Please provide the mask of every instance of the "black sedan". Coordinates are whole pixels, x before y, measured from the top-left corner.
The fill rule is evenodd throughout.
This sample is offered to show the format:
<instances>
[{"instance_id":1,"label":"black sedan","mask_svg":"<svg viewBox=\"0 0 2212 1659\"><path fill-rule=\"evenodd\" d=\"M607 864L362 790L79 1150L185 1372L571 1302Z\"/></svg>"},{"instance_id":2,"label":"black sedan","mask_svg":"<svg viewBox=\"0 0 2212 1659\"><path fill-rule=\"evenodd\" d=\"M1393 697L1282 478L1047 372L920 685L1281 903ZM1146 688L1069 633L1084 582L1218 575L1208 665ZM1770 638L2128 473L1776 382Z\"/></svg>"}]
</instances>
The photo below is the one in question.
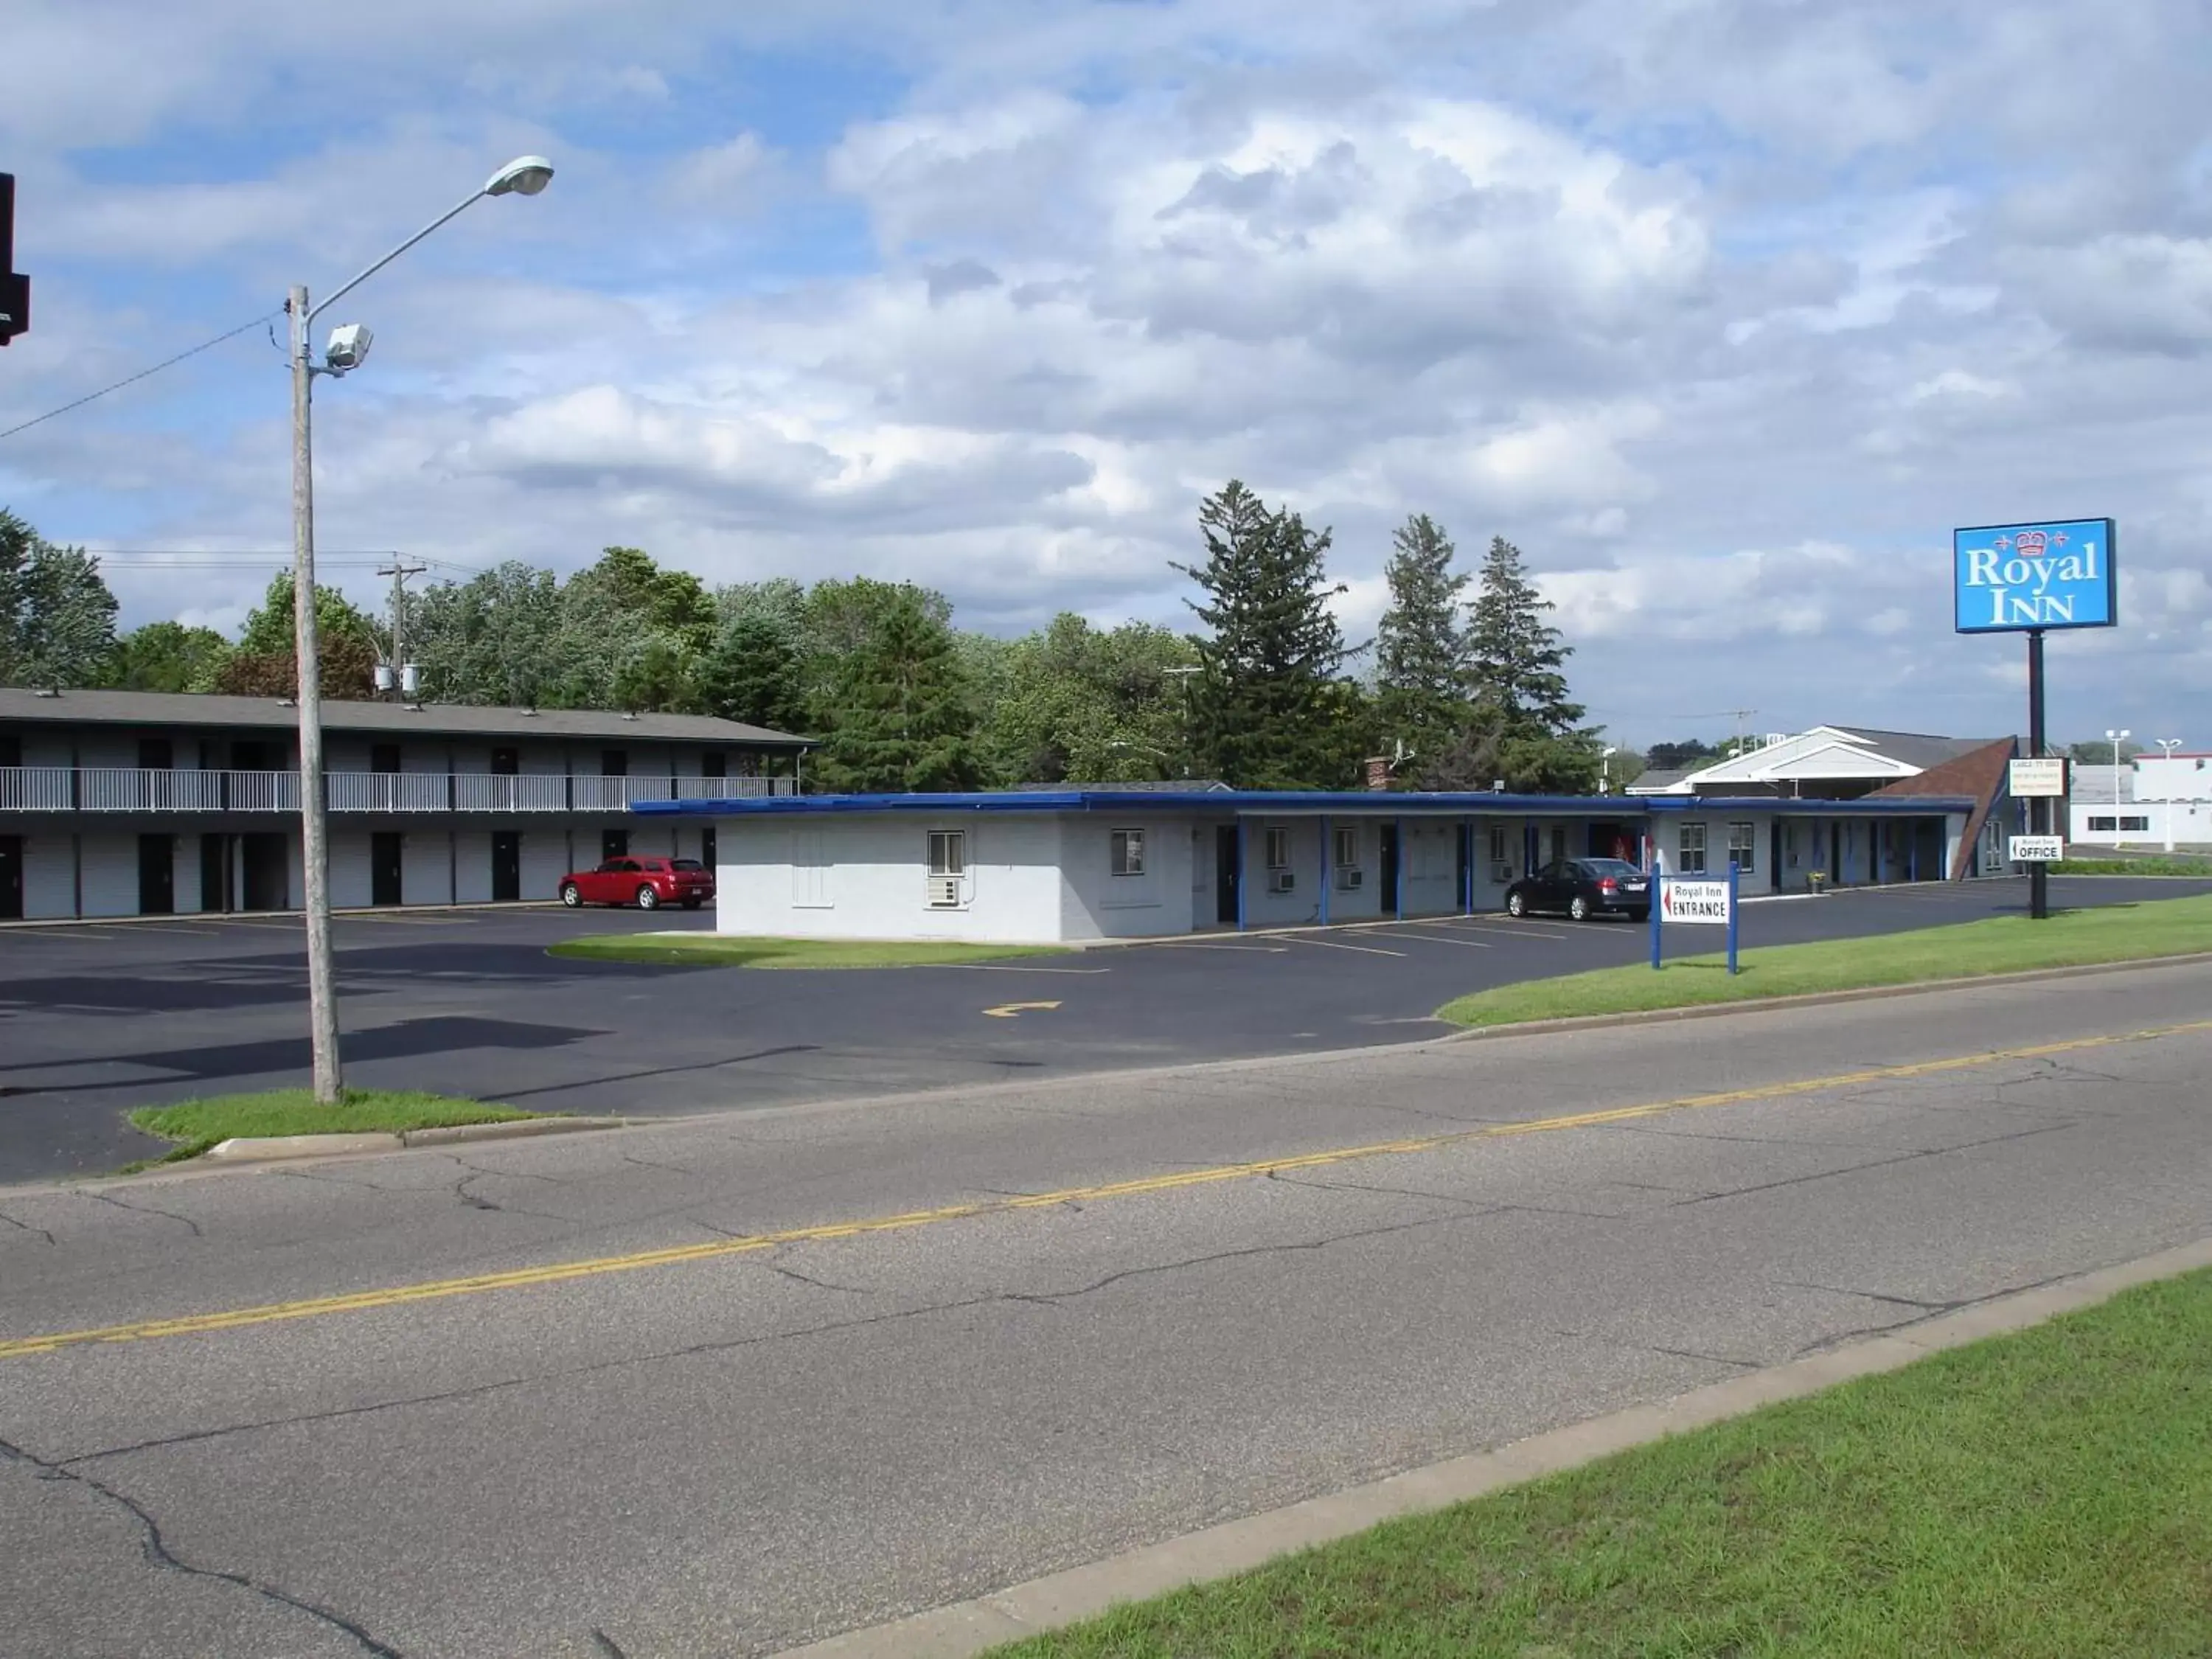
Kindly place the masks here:
<instances>
[{"instance_id":1,"label":"black sedan","mask_svg":"<svg viewBox=\"0 0 2212 1659\"><path fill-rule=\"evenodd\" d=\"M1563 913L1578 921L1605 914L1623 914L1634 921L1648 921L1651 900L1649 877L1634 865L1618 859L1593 857L1556 860L1510 885L1505 894L1505 908L1515 918L1539 912Z\"/></svg>"}]
</instances>

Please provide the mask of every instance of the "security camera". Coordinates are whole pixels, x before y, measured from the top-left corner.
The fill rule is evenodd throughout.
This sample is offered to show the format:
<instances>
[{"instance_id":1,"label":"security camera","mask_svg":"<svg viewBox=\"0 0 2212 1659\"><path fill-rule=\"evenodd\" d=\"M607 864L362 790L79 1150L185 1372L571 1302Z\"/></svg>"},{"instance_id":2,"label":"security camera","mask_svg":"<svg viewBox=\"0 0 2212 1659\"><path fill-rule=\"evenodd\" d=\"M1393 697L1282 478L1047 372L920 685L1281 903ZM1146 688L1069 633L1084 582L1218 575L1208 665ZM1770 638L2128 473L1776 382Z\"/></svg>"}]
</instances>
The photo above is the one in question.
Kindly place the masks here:
<instances>
[{"instance_id":1,"label":"security camera","mask_svg":"<svg viewBox=\"0 0 2212 1659\"><path fill-rule=\"evenodd\" d=\"M334 329L330 336L325 353L326 366L332 371L342 374L360 366L368 354L373 337L371 331L366 325L345 325Z\"/></svg>"}]
</instances>

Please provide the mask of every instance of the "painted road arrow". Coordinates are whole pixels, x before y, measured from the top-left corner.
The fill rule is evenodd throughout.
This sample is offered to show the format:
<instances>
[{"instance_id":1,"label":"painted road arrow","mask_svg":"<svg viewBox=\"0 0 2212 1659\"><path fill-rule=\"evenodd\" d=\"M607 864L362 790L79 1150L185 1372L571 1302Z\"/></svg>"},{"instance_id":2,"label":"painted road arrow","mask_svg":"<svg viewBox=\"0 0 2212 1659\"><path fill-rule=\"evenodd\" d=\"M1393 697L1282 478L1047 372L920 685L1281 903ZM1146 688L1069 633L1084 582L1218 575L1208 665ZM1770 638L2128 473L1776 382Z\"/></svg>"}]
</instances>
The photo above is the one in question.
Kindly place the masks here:
<instances>
[{"instance_id":1,"label":"painted road arrow","mask_svg":"<svg viewBox=\"0 0 2212 1659\"><path fill-rule=\"evenodd\" d=\"M1059 1000L1014 1002L1000 1005L982 1011L987 1018L1015 1018L1024 1011L1041 1010L1044 1011L1055 1010L1062 1005Z\"/></svg>"}]
</instances>

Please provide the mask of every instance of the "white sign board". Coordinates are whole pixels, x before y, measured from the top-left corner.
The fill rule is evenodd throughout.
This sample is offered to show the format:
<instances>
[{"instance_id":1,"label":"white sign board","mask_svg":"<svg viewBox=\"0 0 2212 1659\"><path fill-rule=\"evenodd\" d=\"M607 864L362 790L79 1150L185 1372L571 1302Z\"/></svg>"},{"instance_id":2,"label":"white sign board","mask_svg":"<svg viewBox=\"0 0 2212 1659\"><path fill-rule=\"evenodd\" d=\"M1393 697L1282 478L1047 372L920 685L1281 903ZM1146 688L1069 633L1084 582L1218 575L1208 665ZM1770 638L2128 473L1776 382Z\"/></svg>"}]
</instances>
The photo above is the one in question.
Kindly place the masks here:
<instances>
[{"instance_id":1,"label":"white sign board","mask_svg":"<svg viewBox=\"0 0 2212 1659\"><path fill-rule=\"evenodd\" d=\"M2063 837L2052 836L2013 836L2008 840L2008 858L2013 862L2037 863L2058 861L2064 857L2064 841Z\"/></svg>"},{"instance_id":2,"label":"white sign board","mask_svg":"<svg viewBox=\"0 0 2212 1659\"><path fill-rule=\"evenodd\" d=\"M2063 757L2014 758L2008 763L2008 793L2016 799L2045 798L2063 798L2067 793L2067 761Z\"/></svg>"},{"instance_id":3,"label":"white sign board","mask_svg":"<svg viewBox=\"0 0 2212 1659\"><path fill-rule=\"evenodd\" d=\"M1660 911L1666 922L1726 925L1729 919L1729 889L1728 881L1665 878L1661 885Z\"/></svg>"}]
</instances>

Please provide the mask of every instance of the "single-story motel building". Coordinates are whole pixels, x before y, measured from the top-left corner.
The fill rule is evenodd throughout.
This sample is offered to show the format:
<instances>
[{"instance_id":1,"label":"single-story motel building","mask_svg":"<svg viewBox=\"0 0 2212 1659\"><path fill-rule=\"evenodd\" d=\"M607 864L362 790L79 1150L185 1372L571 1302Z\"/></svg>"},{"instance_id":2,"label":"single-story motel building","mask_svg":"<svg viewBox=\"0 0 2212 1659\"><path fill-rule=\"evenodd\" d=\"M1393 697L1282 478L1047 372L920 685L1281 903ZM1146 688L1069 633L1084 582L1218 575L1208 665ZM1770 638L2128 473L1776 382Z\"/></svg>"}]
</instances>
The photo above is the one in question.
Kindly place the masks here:
<instances>
[{"instance_id":1,"label":"single-story motel building","mask_svg":"<svg viewBox=\"0 0 2212 1659\"><path fill-rule=\"evenodd\" d=\"M636 803L641 817L712 823L718 854L717 928L728 935L1069 943L1498 910L1511 882L1560 857L1618 856L1679 874L1719 874L1734 860L1747 896L1814 888L1968 878L2003 871L2003 813L1973 795L1876 795L1848 801L1758 798L1602 798L1384 792L1276 792L1104 787L965 793L824 796Z\"/></svg>"}]
</instances>

